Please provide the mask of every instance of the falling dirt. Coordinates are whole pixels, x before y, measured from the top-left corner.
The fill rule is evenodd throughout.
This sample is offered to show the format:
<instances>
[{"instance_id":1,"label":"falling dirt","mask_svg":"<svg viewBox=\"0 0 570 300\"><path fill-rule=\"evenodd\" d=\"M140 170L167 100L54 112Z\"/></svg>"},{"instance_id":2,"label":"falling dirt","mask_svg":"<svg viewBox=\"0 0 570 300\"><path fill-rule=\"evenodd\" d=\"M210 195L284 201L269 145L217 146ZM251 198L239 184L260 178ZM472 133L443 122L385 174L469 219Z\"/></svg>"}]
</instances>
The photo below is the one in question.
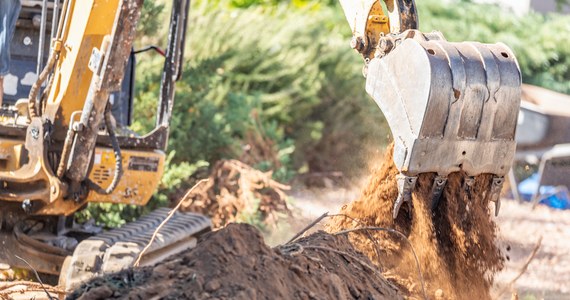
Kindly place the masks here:
<instances>
[{"instance_id":1,"label":"falling dirt","mask_svg":"<svg viewBox=\"0 0 570 300\"><path fill-rule=\"evenodd\" d=\"M413 206L411 210L404 203L396 220L392 218L393 205L397 195L396 177L398 173L392 158L393 147L390 147L380 168L374 172L361 197L343 207L341 213L349 217L337 216L329 223L327 229L332 232L350 228L368 226L392 228L405 235L413 247L418 258L426 289L427 296L431 299L490 299L490 290L493 280L493 275L503 267L504 260L495 243L496 233L496 226L492 219L487 195L492 179L489 175L481 175L476 178L471 192L467 192L463 186L464 173L450 174L446 188L436 209L432 214L431 203L431 190L435 174L424 174L419 176L413 198ZM393 281L414 298L423 298L421 282L413 253L404 238L393 233L376 231L372 232L351 233L351 240L356 248L368 255L370 259L382 269L385 277Z\"/></svg>"},{"instance_id":2,"label":"falling dirt","mask_svg":"<svg viewBox=\"0 0 570 300\"><path fill-rule=\"evenodd\" d=\"M321 231L290 244L274 248L268 248L259 232L252 226L244 224L230 224L226 227L205 236L195 249L176 256L155 266L127 270L95 279L85 284L70 295L67 299L101 299L118 298L141 299L403 299L397 288L386 280L368 258L354 249L346 236L334 236Z\"/></svg>"}]
</instances>

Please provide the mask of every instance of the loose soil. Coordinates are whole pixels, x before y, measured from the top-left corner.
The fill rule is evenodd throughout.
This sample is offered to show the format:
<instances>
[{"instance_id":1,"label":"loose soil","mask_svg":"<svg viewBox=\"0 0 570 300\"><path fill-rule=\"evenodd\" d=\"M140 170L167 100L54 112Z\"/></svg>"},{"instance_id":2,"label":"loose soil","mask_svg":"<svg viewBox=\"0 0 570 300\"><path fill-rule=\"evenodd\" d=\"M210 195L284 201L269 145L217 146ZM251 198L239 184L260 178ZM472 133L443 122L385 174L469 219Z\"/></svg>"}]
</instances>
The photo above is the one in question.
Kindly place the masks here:
<instances>
[{"instance_id":1,"label":"loose soil","mask_svg":"<svg viewBox=\"0 0 570 300\"><path fill-rule=\"evenodd\" d=\"M273 248L267 246L258 230L247 224L230 224L221 230L206 235L196 248L168 260L155 266L128 270L95 279L87 283L70 295L67 299L107 299L111 298L148 299L398 299L403 299L397 288L384 278L367 257L355 250L346 236L335 236L321 231L290 244Z\"/></svg>"},{"instance_id":2,"label":"loose soil","mask_svg":"<svg viewBox=\"0 0 570 300\"><path fill-rule=\"evenodd\" d=\"M262 227L273 227L281 216L289 214L289 209L287 203L287 196L284 191L289 190L289 186L280 183L272 179L272 172L263 172L237 160L221 160L215 164L210 173L208 182L197 187L194 192L189 195L187 199L182 199L181 211L197 212L210 217L214 229L220 228L231 222L245 222L257 219Z\"/></svg>"},{"instance_id":3,"label":"loose soil","mask_svg":"<svg viewBox=\"0 0 570 300\"><path fill-rule=\"evenodd\" d=\"M392 219L392 211L397 192L396 177L398 173L392 158L392 149L388 150L382 167L375 171L360 198L342 207L341 212L349 217L335 217L328 225L328 230L334 232L344 229L370 226L392 228L404 234L412 245L417 255L425 283L428 297L436 299L490 299L489 290L493 282L493 275L503 267L504 259L495 243L496 233L496 226L492 219L487 195L492 179L489 175L481 175L475 178L475 183L470 193L463 188L464 173L454 173L449 176L447 185L437 208L432 213L431 204L431 191L435 174L424 174L419 176L416 188L413 194L413 206L411 210L404 203L396 220ZM351 240L356 248L367 254L369 258L383 270L383 274L414 298L423 298L421 283L413 254L405 240L392 232L371 232L351 234Z\"/></svg>"},{"instance_id":4,"label":"loose soil","mask_svg":"<svg viewBox=\"0 0 570 300\"><path fill-rule=\"evenodd\" d=\"M131 269L92 280L70 295L68 299L97 299L120 298L149 299L338 299L418 299L424 296L421 282L425 283L427 297L431 299L489 299L494 274L503 268L504 259L496 243L496 226L491 217L488 195L492 179L489 175L478 175L470 192L464 188L465 173L451 174L438 206L432 211L431 191L435 174L424 174L420 176L413 195L412 208L403 205L397 219L392 219L392 208L397 195L396 177L398 172L392 161L392 149L388 150L381 168L375 171L360 198L344 206L340 215L333 218L327 225L328 233L321 231L295 242L273 248L267 246L259 232L251 225L231 224L218 231L205 235L196 248L152 267ZM405 238L390 232L372 231L335 236L334 232L368 226L390 228L399 231ZM217 189L210 187L193 200L210 199L205 195ZM231 213L220 219L225 221L238 214ZM235 178L234 183L239 177L218 175L214 178ZM416 255L422 274L420 278L416 264ZM205 202L204 207L211 207L211 202ZM249 189L241 187L235 191Z\"/></svg>"}]
</instances>

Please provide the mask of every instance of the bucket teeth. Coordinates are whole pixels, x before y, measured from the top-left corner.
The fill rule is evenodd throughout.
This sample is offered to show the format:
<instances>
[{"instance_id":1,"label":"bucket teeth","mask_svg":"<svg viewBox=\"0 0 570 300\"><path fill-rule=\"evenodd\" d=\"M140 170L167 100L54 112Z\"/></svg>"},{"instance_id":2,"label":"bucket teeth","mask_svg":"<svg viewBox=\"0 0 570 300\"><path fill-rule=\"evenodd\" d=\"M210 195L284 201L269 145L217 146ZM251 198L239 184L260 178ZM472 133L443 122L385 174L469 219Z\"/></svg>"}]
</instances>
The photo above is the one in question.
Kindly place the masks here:
<instances>
[{"instance_id":1,"label":"bucket teeth","mask_svg":"<svg viewBox=\"0 0 570 300\"><path fill-rule=\"evenodd\" d=\"M432 187L432 212L433 210L434 212L438 205L442 195L447 182L447 177L443 176L437 176L434 181L434 183Z\"/></svg>"},{"instance_id":2,"label":"bucket teeth","mask_svg":"<svg viewBox=\"0 0 570 300\"><path fill-rule=\"evenodd\" d=\"M498 216L501 204L500 194L505 180L504 177L500 177L496 176L493 179L490 194L490 201L491 201L495 203L495 216Z\"/></svg>"},{"instance_id":3,"label":"bucket teeth","mask_svg":"<svg viewBox=\"0 0 570 300\"><path fill-rule=\"evenodd\" d=\"M398 187L399 192L398 197L394 205L393 214L393 219L397 218L399 211L403 203L407 202L411 212L412 206L412 193L417 181L417 177L413 177L401 175L397 177Z\"/></svg>"}]
</instances>

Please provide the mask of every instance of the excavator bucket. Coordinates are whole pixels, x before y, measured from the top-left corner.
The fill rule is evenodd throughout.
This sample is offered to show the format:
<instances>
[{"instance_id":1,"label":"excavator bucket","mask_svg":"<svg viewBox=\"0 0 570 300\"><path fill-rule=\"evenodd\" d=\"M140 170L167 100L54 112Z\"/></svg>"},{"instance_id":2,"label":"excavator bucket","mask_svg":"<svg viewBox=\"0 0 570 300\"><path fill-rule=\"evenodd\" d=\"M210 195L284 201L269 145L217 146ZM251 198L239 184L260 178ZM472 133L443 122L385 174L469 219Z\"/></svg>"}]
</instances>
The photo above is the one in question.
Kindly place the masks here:
<instances>
[{"instance_id":1,"label":"excavator bucket","mask_svg":"<svg viewBox=\"0 0 570 300\"><path fill-rule=\"evenodd\" d=\"M433 200L436 204L443 192L449 173L465 171L465 188L469 189L478 174L493 174L491 189L488 194L496 206L495 213L499 211L501 190L505 176L511 168L515 151L515 132L521 97L521 76L517 61L511 50L504 44L483 44L475 42L454 43L446 41L440 32L425 34L411 27L417 27L417 16L402 16L402 14L415 14L414 1L348 1L344 0L343 5L350 24L358 24L351 45L365 57L366 90L372 97L385 115L394 139L394 162L400 173L398 180L399 195L393 210L393 217L396 218L401 205L406 202L411 203L411 196L419 174L426 173L437 173L432 190ZM398 15L396 27L391 23L389 32L375 32L371 20L376 20L380 12L374 7L379 7L384 2L389 24L392 20L392 15ZM406 23L401 20L415 20Z\"/></svg>"}]
</instances>

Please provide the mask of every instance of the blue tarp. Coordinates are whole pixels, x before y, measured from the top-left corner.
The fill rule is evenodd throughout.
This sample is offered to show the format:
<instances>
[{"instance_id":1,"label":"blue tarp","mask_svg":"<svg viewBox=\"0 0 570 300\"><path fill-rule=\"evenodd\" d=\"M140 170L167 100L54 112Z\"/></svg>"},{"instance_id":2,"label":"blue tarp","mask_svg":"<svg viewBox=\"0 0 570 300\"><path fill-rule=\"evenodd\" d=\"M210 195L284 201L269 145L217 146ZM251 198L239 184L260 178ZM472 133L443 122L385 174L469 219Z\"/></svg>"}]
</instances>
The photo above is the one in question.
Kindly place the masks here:
<instances>
[{"instance_id":1,"label":"blue tarp","mask_svg":"<svg viewBox=\"0 0 570 300\"><path fill-rule=\"evenodd\" d=\"M541 196L548 196L540 201L541 204L544 204L556 209L570 209L570 202L569 195L564 192L556 191L556 187L552 186L541 186L539 192ZM534 194L537 189L539 182L539 176L537 172L531 176L523 181L519 183L518 188L521 199L527 201L531 201Z\"/></svg>"}]
</instances>

